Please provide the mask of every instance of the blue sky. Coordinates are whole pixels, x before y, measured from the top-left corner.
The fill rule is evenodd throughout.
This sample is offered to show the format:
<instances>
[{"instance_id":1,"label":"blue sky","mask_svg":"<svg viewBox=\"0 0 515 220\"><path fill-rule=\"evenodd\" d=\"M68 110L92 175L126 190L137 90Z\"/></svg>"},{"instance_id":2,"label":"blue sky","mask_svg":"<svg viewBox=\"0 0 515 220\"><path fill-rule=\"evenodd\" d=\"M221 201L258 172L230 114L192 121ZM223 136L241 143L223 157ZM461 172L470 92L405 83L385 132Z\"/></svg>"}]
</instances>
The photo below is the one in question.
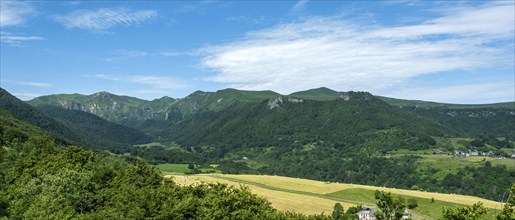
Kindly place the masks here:
<instances>
[{"instance_id":1,"label":"blue sky","mask_svg":"<svg viewBox=\"0 0 515 220\"><path fill-rule=\"evenodd\" d=\"M225 88L234 88L248 90L271 90L284 94L323 86L340 91L368 91L374 94L398 98L457 103L484 103L515 101L515 82L514 1L296 1L106 1L2 1L0 17L1 37L0 60L1 86L21 99L26 100L43 95L65 93L90 94L103 91L150 100L164 96L182 98L197 90L214 91Z\"/></svg>"}]
</instances>

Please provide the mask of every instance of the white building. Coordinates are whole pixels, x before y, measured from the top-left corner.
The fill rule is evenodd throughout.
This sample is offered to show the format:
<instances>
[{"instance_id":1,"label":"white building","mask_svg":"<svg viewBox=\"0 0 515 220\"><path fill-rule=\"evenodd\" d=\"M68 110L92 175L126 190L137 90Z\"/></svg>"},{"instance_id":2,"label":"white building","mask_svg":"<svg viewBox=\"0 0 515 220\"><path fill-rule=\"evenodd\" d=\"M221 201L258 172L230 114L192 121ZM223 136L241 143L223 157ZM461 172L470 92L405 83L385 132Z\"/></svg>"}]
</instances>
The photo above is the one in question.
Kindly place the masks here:
<instances>
[{"instance_id":1,"label":"white building","mask_svg":"<svg viewBox=\"0 0 515 220\"><path fill-rule=\"evenodd\" d=\"M358 217L359 220L376 220L375 214L376 210L368 208L367 208L357 213Z\"/></svg>"}]
</instances>

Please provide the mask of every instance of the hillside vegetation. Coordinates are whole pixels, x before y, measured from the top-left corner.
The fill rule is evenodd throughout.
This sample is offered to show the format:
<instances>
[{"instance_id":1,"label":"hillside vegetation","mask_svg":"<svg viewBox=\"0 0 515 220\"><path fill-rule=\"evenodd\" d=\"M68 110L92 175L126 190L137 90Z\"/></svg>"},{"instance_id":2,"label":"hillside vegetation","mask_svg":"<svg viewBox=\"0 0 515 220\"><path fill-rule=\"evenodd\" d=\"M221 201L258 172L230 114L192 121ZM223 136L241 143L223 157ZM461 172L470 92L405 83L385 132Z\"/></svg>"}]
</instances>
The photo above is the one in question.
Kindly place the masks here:
<instances>
[{"instance_id":1,"label":"hillside vegetation","mask_svg":"<svg viewBox=\"0 0 515 220\"><path fill-rule=\"evenodd\" d=\"M123 149L135 144L149 143L152 139L140 131L135 129L110 122L102 118L92 114L77 110L70 110L52 106L41 106L37 108L46 115L66 126L72 131L83 136L87 137L92 146L102 146L116 153L119 152L123 152Z\"/></svg>"},{"instance_id":2,"label":"hillside vegetation","mask_svg":"<svg viewBox=\"0 0 515 220\"><path fill-rule=\"evenodd\" d=\"M0 108L0 161L0 219L330 219L324 216L307 216L299 214L280 212L273 208L269 202L250 193L248 189L242 189L220 184L201 184L193 186L181 186L169 179L163 178L161 172L143 162L129 163L121 157L95 152L74 146L63 146L55 143L51 134L38 127L19 118L4 108ZM34 113L36 117L41 114L29 106L24 112ZM29 113L24 117L33 117Z\"/></svg>"}]
</instances>

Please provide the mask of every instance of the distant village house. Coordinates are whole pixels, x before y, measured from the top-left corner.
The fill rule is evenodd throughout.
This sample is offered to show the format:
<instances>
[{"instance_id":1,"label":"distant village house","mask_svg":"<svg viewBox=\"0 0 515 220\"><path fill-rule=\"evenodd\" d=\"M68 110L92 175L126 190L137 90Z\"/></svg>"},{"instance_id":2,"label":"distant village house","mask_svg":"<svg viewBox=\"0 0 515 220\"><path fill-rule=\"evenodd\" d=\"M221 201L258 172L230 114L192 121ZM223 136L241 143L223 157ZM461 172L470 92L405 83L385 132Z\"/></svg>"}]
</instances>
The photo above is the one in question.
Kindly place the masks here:
<instances>
[{"instance_id":1,"label":"distant village house","mask_svg":"<svg viewBox=\"0 0 515 220\"><path fill-rule=\"evenodd\" d=\"M376 220L377 218L375 216L376 210L370 208L366 208L356 214L358 215L358 218L360 220Z\"/></svg>"}]
</instances>

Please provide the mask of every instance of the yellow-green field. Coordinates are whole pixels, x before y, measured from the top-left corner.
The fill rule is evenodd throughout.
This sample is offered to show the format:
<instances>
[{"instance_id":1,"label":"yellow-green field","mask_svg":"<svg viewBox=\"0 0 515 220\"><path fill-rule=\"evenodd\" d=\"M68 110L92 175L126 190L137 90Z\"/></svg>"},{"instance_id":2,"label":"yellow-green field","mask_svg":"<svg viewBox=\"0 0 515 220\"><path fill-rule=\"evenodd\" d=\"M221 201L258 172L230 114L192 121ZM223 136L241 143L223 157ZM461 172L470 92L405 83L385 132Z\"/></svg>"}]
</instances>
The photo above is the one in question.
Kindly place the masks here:
<instances>
[{"instance_id":1,"label":"yellow-green field","mask_svg":"<svg viewBox=\"0 0 515 220\"><path fill-rule=\"evenodd\" d=\"M483 203L485 207L491 209L490 214L492 214L494 209L500 209L503 205L497 202L476 197L461 195L424 192L371 186L353 184L331 183L295 178L277 176L257 175L227 175L218 174L214 175L172 176L178 184L185 185L189 185L201 182L217 182L235 186L243 185L248 187L253 193L266 198L271 202L273 206L279 210L288 211L292 211L307 214L317 214L321 213L330 214L336 201L342 203L345 209L351 206L362 204L374 207L372 195L375 190L390 192L395 195L407 198L416 198L419 204L419 207L411 211L419 218L435 219L441 217L441 208L444 206L453 207L459 207L465 205L471 205L479 201ZM434 197L435 203L429 201Z\"/></svg>"},{"instance_id":2,"label":"yellow-green field","mask_svg":"<svg viewBox=\"0 0 515 220\"><path fill-rule=\"evenodd\" d=\"M237 182L206 175L194 175L192 176L173 176L174 181L182 185L189 185L202 182L218 182L238 187L241 185L247 185L253 193L263 197L270 201L273 207L279 210L296 212L306 214L318 214L322 213L331 214L334 204L339 201L321 198L315 196L305 195L280 191L273 190L247 184L241 184ZM356 204L341 202L342 205L345 209ZM220 174L215 176L221 176Z\"/></svg>"}]
</instances>

